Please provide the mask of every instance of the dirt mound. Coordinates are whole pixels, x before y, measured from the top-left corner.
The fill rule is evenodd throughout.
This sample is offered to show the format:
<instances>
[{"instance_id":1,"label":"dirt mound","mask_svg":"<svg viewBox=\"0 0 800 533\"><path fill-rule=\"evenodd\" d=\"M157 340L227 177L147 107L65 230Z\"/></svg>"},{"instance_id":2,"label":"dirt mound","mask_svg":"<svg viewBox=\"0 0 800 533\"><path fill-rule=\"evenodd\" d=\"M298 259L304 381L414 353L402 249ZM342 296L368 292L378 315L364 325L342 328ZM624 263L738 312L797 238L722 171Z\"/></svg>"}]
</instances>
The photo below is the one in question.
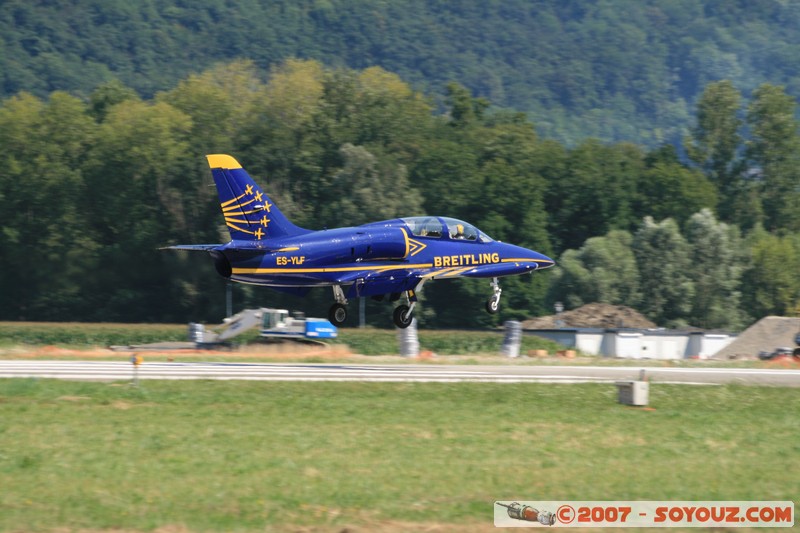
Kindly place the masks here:
<instances>
[{"instance_id":1,"label":"dirt mound","mask_svg":"<svg viewBox=\"0 0 800 533\"><path fill-rule=\"evenodd\" d=\"M756 358L761 351L771 352L780 347L795 347L795 336L800 330L800 318L794 318L770 316L762 319L743 332L730 344L715 354L715 358L729 359L740 358Z\"/></svg>"},{"instance_id":2,"label":"dirt mound","mask_svg":"<svg viewBox=\"0 0 800 533\"><path fill-rule=\"evenodd\" d=\"M619 328L631 328L644 329L657 328L656 324L649 320L637 311L629 307L599 303L590 303L578 308L563 312L558 315L553 315L531 319L522 322L522 327L526 329L553 329L559 327ZM557 320L564 323L556 325Z\"/></svg>"}]
</instances>

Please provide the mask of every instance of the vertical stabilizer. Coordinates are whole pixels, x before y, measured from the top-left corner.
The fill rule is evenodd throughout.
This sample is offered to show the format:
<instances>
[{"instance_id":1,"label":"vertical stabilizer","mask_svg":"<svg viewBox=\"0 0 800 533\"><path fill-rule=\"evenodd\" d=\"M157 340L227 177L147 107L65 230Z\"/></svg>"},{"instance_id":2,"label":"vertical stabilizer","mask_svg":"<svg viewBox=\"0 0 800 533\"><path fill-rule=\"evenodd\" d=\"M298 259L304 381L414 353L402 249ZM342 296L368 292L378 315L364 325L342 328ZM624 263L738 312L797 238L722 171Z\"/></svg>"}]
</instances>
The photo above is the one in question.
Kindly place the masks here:
<instances>
[{"instance_id":1,"label":"vertical stabilizer","mask_svg":"<svg viewBox=\"0 0 800 533\"><path fill-rule=\"evenodd\" d=\"M216 185L224 218L232 239L236 240L257 241L287 237L308 233L308 231L291 223L242 167L233 156L222 154L206 155Z\"/></svg>"}]
</instances>

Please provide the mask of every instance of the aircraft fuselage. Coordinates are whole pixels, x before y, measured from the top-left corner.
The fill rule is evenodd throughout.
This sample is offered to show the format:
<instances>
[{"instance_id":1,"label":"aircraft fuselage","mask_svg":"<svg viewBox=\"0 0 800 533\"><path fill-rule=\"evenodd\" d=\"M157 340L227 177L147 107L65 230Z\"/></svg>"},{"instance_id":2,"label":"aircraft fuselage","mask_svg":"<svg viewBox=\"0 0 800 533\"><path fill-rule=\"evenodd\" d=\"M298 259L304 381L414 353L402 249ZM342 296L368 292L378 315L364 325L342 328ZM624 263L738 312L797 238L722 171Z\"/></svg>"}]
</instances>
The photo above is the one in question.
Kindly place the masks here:
<instances>
[{"instance_id":1,"label":"aircraft fuselage","mask_svg":"<svg viewBox=\"0 0 800 533\"><path fill-rule=\"evenodd\" d=\"M402 218L354 227L315 231L303 235L270 241L266 243L249 241L245 243L234 241L217 249L229 260L232 281L275 287L303 287L354 284L347 296L368 296L408 290L416 284L418 279L431 279L461 277L476 277L491 278L524 273L553 265L552 260L542 254L525 248L492 240L482 234L471 240L450 238L445 220L438 217L424 217L441 221L443 230L440 234L432 236L415 235ZM399 279L410 279L408 286L400 283Z\"/></svg>"}]
</instances>

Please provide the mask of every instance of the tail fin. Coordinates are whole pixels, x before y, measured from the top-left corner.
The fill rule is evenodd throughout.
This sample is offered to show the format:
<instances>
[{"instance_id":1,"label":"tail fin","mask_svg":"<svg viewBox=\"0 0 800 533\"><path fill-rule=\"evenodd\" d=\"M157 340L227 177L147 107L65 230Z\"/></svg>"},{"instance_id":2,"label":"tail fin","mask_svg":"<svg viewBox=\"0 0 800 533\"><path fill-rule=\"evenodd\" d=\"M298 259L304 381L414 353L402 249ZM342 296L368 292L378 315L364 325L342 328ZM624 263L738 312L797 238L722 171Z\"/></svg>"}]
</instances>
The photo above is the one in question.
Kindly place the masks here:
<instances>
[{"instance_id":1,"label":"tail fin","mask_svg":"<svg viewBox=\"0 0 800 533\"><path fill-rule=\"evenodd\" d=\"M237 161L229 155L221 154L206 155L217 188L221 208L232 239L239 240L256 241L300 235L309 232L291 223L264 193Z\"/></svg>"}]
</instances>

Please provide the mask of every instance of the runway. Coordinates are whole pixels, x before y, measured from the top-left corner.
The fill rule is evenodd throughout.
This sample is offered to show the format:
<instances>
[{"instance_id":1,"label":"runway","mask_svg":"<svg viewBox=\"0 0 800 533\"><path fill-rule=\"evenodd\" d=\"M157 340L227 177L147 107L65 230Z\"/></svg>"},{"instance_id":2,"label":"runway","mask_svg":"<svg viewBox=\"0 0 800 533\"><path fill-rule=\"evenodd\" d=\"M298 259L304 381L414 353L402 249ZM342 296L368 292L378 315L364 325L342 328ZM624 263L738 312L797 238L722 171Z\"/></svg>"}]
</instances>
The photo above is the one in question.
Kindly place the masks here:
<instances>
[{"instance_id":1,"label":"runway","mask_svg":"<svg viewBox=\"0 0 800 533\"><path fill-rule=\"evenodd\" d=\"M137 370L139 380L238 380L261 381L354 381L377 382L439 382L444 383L467 382L522 383L608 383L638 379L642 370L650 382L706 385L731 383L791 387L800 387L800 370L782 369L694 368L567 366L406 364L382 365L352 364L163 362L144 362ZM82 381L110 381L131 380L134 375L134 366L128 362L98 361L6 360L0 362L0 378L49 378Z\"/></svg>"}]
</instances>

